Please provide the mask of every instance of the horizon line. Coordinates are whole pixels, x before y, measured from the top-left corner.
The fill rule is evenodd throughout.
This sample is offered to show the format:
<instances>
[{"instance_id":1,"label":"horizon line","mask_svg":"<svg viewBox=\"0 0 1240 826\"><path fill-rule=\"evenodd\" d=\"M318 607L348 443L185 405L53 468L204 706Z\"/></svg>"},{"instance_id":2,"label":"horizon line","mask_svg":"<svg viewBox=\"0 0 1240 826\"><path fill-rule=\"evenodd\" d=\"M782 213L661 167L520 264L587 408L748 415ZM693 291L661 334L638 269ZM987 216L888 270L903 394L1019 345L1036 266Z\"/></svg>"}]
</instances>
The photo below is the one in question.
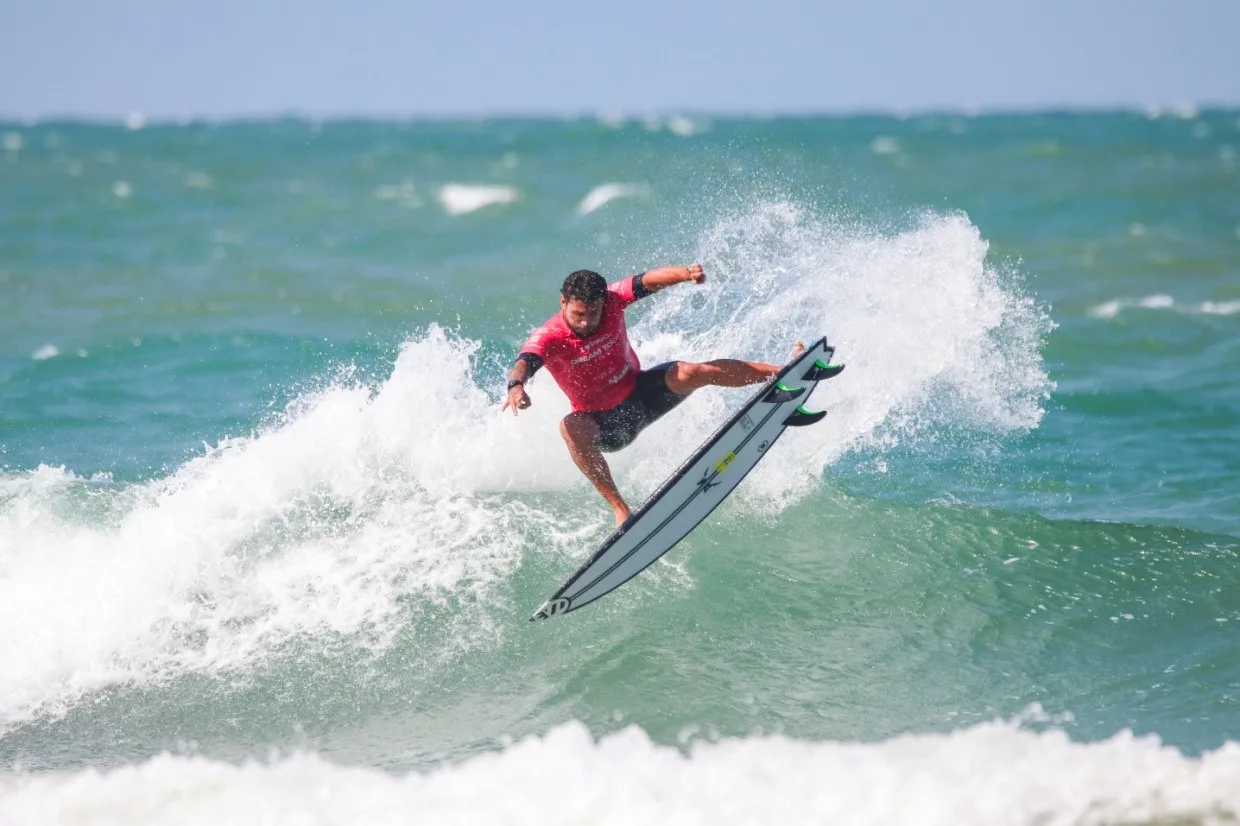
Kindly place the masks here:
<instances>
[{"instance_id":1,"label":"horizon line","mask_svg":"<svg viewBox=\"0 0 1240 826\"><path fill-rule=\"evenodd\" d=\"M654 121L665 122L677 119L718 121L838 119L876 117L900 120L942 116L974 118L1001 116L1066 114L1070 115L1137 114L1152 119L1163 117L1190 119L1204 113L1226 113L1240 110L1240 101L1191 101L1135 103L1073 104L932 105L921 107L886 107L876 106L801 108L770 110L670 108L643 110L522 110L399 112L392 111L352 112L345 110L322 112L297 108L224 114L181 113L148 115L137 109L121 114L100 114L53 112L32 117L0 112L0 125L32 127L53 125L122 126L130 129L207 124L265 123L297 120L308 123L349 122L393 123L435 123L493 121L592 121L619 125Z\"/></svg>"}]
</instances>

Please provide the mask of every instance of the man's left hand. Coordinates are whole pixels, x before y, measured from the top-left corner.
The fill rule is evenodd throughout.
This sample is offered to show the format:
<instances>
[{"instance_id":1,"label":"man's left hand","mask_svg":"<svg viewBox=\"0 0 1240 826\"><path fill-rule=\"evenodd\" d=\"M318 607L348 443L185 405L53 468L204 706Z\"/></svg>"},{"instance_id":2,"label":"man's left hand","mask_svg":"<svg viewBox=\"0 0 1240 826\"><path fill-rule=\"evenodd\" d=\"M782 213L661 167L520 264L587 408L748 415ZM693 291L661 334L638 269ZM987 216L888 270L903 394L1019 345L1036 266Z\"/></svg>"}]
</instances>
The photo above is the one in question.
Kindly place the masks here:
<instances>
[{"instance_id":1,"label":"man's left hand","mask_svg":"<svg viewBox=\"0 0 1240 826\"><path fill-rule=\"evenodd\" d=\"M699 285L705 283L706 277L702 265L695 262L688 267L688 279Z\"/></svg>"}]
</instances>

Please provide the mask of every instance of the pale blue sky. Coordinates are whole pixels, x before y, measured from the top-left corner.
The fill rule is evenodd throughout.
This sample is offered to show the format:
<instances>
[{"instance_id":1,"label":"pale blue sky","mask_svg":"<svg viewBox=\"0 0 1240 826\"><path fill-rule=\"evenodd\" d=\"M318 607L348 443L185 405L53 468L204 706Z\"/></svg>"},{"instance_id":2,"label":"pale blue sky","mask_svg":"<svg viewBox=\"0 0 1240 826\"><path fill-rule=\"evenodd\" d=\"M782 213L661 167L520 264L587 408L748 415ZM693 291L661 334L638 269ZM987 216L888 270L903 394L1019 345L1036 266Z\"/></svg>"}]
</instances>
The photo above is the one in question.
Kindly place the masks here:
<instances>
[{"instance_id":1,"label":"pale blue sky","mask_svg":"<svg viewBox=\"0 0 1240 826\"><path fill-rule=\"evenodd\" d=\"M135 110L153 118L280 114L400 116L678 112L777 113L964 108L1099 107L1240 102L1240 0L979 0L768 2L673 0L481 2L267 2L263 0L0 0L0 118L67 116L115 118Z\"/></svg>"}]
</instances>

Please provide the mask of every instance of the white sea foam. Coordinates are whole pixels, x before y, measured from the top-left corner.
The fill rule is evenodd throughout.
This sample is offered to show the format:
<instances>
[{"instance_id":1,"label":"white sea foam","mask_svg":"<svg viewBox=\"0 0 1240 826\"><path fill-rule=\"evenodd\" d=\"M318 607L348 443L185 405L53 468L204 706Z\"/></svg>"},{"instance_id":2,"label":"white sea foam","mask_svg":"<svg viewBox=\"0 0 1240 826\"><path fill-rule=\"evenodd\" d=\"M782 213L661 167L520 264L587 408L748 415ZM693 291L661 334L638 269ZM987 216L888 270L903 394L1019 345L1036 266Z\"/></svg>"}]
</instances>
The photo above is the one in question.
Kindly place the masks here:
<instances>
[{"instance_id":1,"label":"white sea foam","mask_svg":"<svg viewBox=\"0 0 1240 826\"><path fill-rule=\"evenodd\" d=\"M475 346L434 329L403 347L390 378L374 389L343 379L300 398L286 414L252 436L225 440L162 480L101 491L61 467L0 475L0 628L5 629L0 684L0 732L38 713L61 713L85 694L118 683L141 685L181 673L244 674L298 637L348 639L354 648L382 650L422 603L452 599L462 603L452 614L459 627L425 655L432 660L503 635L490 626L490 611L513 612L494 591L514 570L524 545L554 550L557 536L572 533L554 518L494 494L507 488L568 488L578 476L565 451L546 451L558 438L556 422L568 409L562 398L546 392L518 424L470 380ZM108 518L82 516L74 501L110 501Z\"/></svg>"},{"instance_id":2,"label":"white sea foam","mask_svg":"<svg viewBox=\"0 0 1240 826\"><path fill-rule=\"evenodd\" d=\"M870 150L873 154L880 155L889 155L898 153L900 150L899 142L894 138L889 136L880 136L875 138L870 144Z\"/></svg>"},{"instance_id":3,"label":"white sea foam","mask_svg":"<svg viewBox=\"0 0 1240 826\"><path fill-rule=\"evenodd\" d=\"M445 210L452 215L467 214L491 206L515 203L519 198L519 191L513 187L500 185L470 185L451 183L440 188L438 195L439 199Z\"/></svg>"},{"instance_id":4,"label":"white sea foam","mask_svg":"<svg viewBox=\"0 0 1240 826\"><path fill-rule=\"evenodd\" d=\"M707 131L709 125L703 121L696 121L683 116L672 116L667 121L667 128L674 134L681 137L689 137Z\"/></svg>"},{"instance_id":5,"label":"white sea foam","mask_svg":"<svg viewBox=\"0 0 1240 826\"><path fill-rule=\"evenodd\" d=\"M131 131L135 131L140 130L146 126L146 118L142 113L134 111L128 114L125 119L126 128Z\"/></svg>"},{"instance_id":6,"label":"white sea foam","mask_svg":"<svg viewBox=\"0 0 1240 826\"><path fill-rule=\"evenodd\" d=\"M1098 318L1109 319L1115 318L1121 311L1125 305L1121 300L1113 299L1096 306L1090 312L1091 315Z\"/></svg>"},{"instance_id":7,"label":"white sea foam","mask_svg":"<svg viewBox=\"0 0 1240 826\"><path fill-rule=\"evenodd\" d=\"M1090 315L1101 319L1113 319L1126 309L1137 308L1156 310L1175 309L1175 298L1165 294L1153 294L1138 298L1124 298L1112 299L1096 306L1090 310Z\"/></svg>"},{"instance_id":8,"label":"white sea foam","mask_svg":"<svg viewBox=\"0 0 1240 826\"><path fill-rule=\"evenodd\" d=\"M1174 310L1188 314L1221 315L1232 315L1240 312L1240 300L1222 301L1206 301L1193 305L1179 305L1172 296L1164 294L1153 294L1139 298L1122 298L1110 300L1096 306L1090 311L1090 315L1104 319L1113 319L1126 309L1137 308L1153 310Z\"/></svg>"},{"instance_id":9,"label":"white sea foam","mask_svg":"<svg viewBox=\"0 0 1240 826\"><path fill-rule=\"evenodd\" d=\"M112 187L112 194L116 197L122 199L127 199L132 195L133 189L131 185L126 181L122 180L117 180Z\"/></svg>"},{"instance_id":10,"label":"white sea foam","mask_svg":"<svg viewBox=\"0 0 1240 826\"><path fill-rule=\"evenodd\" d=\"M1141 298L1138 303L1140 307L1148 309L1169 309L1174 307L1175 302L1172 296L1164 294L1155 294Z\"/></svg>"},{"instance_id":11,"label":"white sea foam","mask_svg":"<svg viewBox=\"0 0 1240 826\"><path fill-rule=\"evenodd\" d=\"M398 184L382 185L376 188L374 195L376 199L386 201L395 201L411 207L420 206L422 202L417 193L413 183L408 181Z\"/></svg>"},{"instance_id":12,"label":"white sea foam","mask_svg":"<svg viewBox=\"0 0 1240 826\"><path fill-rule=\"evenodd\" d=\"M1204 314L1217 315L1232 315L1240 313L1240 300L1219 302L1207 301L1199 305L1199 311Z\"/></svg>"},{"instance_id":13,"label":"white sea foam","mask_svg":"<svg viewBox=\"0 0 1240 826\"><path fill-rule=\"evenodd\" d=\"M908 735L879 743L806 742L775 736L695 743L687 752L655 744L636 726L596 741L582 724L570 723L503 749L426 772L394 775L372 769L339 766L311 753L236 766L203 758L164 756L114 771L0 776L0 822L52 824L272 824L406 824L509 823L705 824L794 822L926 826L1021 826L1032 824L1228 824L1240 817L1240 746L1232 742L1197 759L1150 738L1123 733L1100 743L1075 743L1057 729L1036 734L1007 723L985 724L947 734Z\"/></svg>"},{"instance_id":14,"label":"white sea foam","mask_svg":"<svg viewBox=\"0 0 1240 826\"><path fill-rule=\"evenodd\" d=\"M20 133L14 132L5 132L0 138L0 144L6 151L13 152L18 152L24 147L24 138Z\"/></svg>"},{"instance_id":15,"label":"white sea foam","mask_svg":"<svg viewBox=\"0 0 1240 826\"><path fill-rule=\"evenodd\" d=\"M190 171L185 174L183 178L183 183L185 187L193 189L211 189L213 186L213 182L210 176L204 172L196 171Z\"/></svg>"},{"instance_id":16,"label":"white sea foam","mask_svg":"<svg viewBox=\"0 0 1240 826\"><path fill-rule=\"evenodd\" d=\"M858 447L880 449L945 426L999 434L1038 426L1051 385L1040 355L1041 341L1052 325L1044 309L1025 294L1016 278L986 265L987 244L964 215L926 216L908 231L889 234L842 226L789 204L772 203L721 221L701 236L698 255L709 277L706 287L684 286L662 293L632 330L644 364L671 359L706 360L728 356L784 363L793 341L826 334L849 369L817 390L809 406L830 411L825 423L786 434L772 450L796 452L796 461L765 461L748 477L729 508L764 502L776 506L812 492L826 468L845 452ZM682 459L686 446L704 440L747 391L706 390L670 414L616 459L628 487L650 490L649 481L662 478Z\"/></svg>"},{"instance_id":17,"label":"white sea foam","mask_svg":"<svg viewBox=\"0 0 1240 826\"><path fill-rule=\"evenodd\" d=\"M59 355L59 349L53 344L48 343L44 345L33 352L31 356L32 360L40 361L50 359Z\"/></svg>"},{"instance_id":18,"label":"white sea foam","mask_svg":"<svg viewBox=\"0 0 1240 826\"><path fill-rule=\"evenodd\" d=\"M577 210L578 215L587 215L592 213L613 200L621 198L648 196L649 190L645 184L609 183L594 187L578 205Z\"/></svg>"}]
</instances>

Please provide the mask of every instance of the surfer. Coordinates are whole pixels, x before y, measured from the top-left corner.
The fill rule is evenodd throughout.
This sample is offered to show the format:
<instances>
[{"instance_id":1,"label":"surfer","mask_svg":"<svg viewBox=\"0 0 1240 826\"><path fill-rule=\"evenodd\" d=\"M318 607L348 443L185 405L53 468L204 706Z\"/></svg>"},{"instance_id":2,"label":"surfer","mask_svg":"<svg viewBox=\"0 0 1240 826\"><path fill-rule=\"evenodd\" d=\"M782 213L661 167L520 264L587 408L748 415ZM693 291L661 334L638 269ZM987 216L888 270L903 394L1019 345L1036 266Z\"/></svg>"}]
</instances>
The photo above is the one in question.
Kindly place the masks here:
<instances>
[{"instance_id":1,"label":"surfer","mask_svg":"<svg viewBox=\"0 0 1240 826\"><path fill-rule=\"evenodd\" d=\"M631 511L616 486L603 453L617 451L629 445L642 430L682 402L691 392L706 386L737 387L761 383L782 369L776 365L723 358L700 363L673 360L643 371L627 336L624 312L629 305L668 286L691 281L700 285L707 280L701 264L661 267L608 284L601 274L588 270L576 270L565 279L561 291L561 309L530 335L508 376L508 391L501 410L512 408L514 415L532 405L524 385L544 364L571 402L572 412L561 420L560 431L573 461L613 509L618 527ZM794 354L804 348L798 341Z\"/></svg>"}]
</instances>

